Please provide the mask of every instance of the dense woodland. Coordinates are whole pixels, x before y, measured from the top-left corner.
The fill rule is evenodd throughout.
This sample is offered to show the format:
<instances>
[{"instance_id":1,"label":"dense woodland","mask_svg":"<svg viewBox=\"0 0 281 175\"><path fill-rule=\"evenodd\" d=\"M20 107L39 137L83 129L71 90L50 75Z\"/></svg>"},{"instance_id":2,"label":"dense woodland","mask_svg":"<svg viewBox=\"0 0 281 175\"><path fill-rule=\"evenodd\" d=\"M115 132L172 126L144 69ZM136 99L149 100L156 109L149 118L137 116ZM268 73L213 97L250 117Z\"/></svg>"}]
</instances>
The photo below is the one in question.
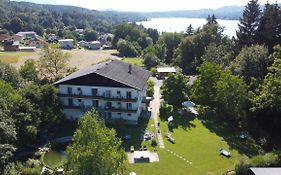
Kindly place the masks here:
<instances>
[{"instance_id":1,"label":"dense woodland","mask_svg":"<svg viewBox=\"0 0 281 175\"><path fill-rule=\"evenodd\" d=\"M119 52L121 57L142 57L146 68L155 74L155 67L159 65L174 65L180 70L178 74L171 75L164 81L162 89L164 102L161 106L160 115L169 115L181 107L181 101L191 100L199 105L199 112L210 119L215 119L228 126L249 132L259 147L259 155L248 160L242 159L236 168L238 174L246 174L248 166L277 166L281 164L280 158L281 142L280 144L281 108L281 10L277 4L266 4L262 10L257 0L251 0L246 6L240 19L237 37L230 38L222 34L224 28L218 24L215 15L208 16L204 26L197 29L188 24L185 33L164 33L160 34L157 30L145 28L132 23L110 24L110 29L114 34L113 45ZM8 137L1 137L0 142L1 155L0 172L6 167L6 172L15 171L21 167L25 167L29 165L9 164L16 148L21 148L22 144L34 143L41 132L62 121L61 109L56 90L50 83L75 70L66 66L67 55L62 54L60 50L53 45L43 49L39 64L32 61L26 62L18 72L8 65L1 63L0 68L0 92L1 96L0 107L0 130ZM71 26L81 27L89 26L102 31L98 26L103 26L103 21L84 18L83 13L72 14L64 11L62 7L60 12L46 8L37 11L28 8L29 4L19 7L17 2L0 1L8 5L0 8L6 14L1 16L1 26L12 32L17 32L13 27L17 26L27 30L35 30L37 24L43 28L60 29L60 27ZM104 125L92 119L96 117L95 112L87 114L86 118L80 120L81 126L80 131L75 135L77 142L74 146L69 148L72 159L68 162L70 166L75 162L81 163L77 169L87 165L80 160L85 156L82 152L78 161L72 153L84 149L79 147L78 143L82 142L88 145L87 149L94 144L98 143L87 142L87 120L96 123L97 127L104 129ZM197 79L192 86L188 84L188 75L198 75ZM55 71L55 65L48 64L53 58L59 60L59 71ZM119 140L114 140L113 149L119 149L120 144ZM14 8L18 8L16 16L10 17ZM113 155L120 158L120 163L124 160L122 155ZM58 14L59 18L48 18ZM29 20L36 21L34 27L32 24ZM102 15L99 19L108 19ZM116 135L113 131L110 137ZM65 11L72 11L68 7ZM47 65L52 67L44 69ZM121 166L120 172L124 171Z\"/></svg>"},{"instance_id":2,"label":"dense woodland","mask_svg":"<svg viewBox=\"0 0 281 175\"><path fill-rule=\"evenodd\" d=\"M0 0L0 28L6 29L9 33L10 32L16 33L20 31L36 31L41 37L43 33L43 29L48 29L52 32L56 34L60 37L64 37L66 34L66 28L80 28L84 29L87 28L91 28L97 31L102 32L112 32L113 26L118 23L123 22L131 22L140 20L144 19L135 14L118 12L110 11L103 12L76 7L70 6L47 5L43 5L25 2L18 2L7 0Z\"/></svg>"}]
</instances>

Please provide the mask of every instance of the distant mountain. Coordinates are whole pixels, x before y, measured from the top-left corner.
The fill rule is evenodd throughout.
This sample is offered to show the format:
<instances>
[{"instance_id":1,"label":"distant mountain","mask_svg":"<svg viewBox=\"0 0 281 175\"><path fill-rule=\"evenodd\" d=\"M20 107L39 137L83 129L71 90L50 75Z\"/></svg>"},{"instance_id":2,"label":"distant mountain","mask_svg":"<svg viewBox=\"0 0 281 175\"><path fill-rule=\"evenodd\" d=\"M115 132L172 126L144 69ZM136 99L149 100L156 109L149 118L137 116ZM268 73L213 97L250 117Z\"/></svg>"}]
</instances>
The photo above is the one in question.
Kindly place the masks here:
<instances>
[{"instance_id":1,"label":"distant mountain","mask_svg":"<svg viewBox=\"0 0 281 175\"><path fill-rule=\"evenodd\" d=\"M140 13L138 13L138 14L148 18L159 17L180 17L199 18L205 18L209 15L215 14L215 16L219 19L239 19L239 18L242 14L245 7L243 6L226 6L218 9L210 9L190 10L173 11L159 12L150 12L144 13L146 12Z\"/></svg>"}]
</instances>

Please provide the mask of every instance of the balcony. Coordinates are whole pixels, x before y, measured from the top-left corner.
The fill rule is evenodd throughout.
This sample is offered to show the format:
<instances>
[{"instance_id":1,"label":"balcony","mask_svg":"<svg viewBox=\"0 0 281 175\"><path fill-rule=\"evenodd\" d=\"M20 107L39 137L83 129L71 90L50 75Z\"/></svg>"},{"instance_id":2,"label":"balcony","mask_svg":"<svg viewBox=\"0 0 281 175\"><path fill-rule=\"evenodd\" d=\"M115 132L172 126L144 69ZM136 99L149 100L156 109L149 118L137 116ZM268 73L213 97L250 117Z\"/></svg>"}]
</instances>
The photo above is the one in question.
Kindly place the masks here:
<instances>
[{"instance_id":1,"label":"balcony","mask_svg":"<svg viewBox=\"0 0 281 175\"><path fill-rule=\"evenodd\" d=\"M132 113L136 113L138 109L134 109L132 108L130 109L118 107L106 107L102 110L110 112L123 112Z\"/></svg>"},{"instance_id":2,"label":"balcony","mask_svg":"<svg viewBox=\"0 0 281 175\"><path fill-rule=\"evenodd\" d=\"M138 98L128 98L121 96L107 96L105 93L101 95L102 94L91 95L87 95L80 93L78 94L59 94L60 97L76 98L85 99L102 99L108 101L113 101L130 102L137 102Z\"/></svg>"},{"instance_id":3,"label":"balcony","mask_svg":"<svg viewBox=\"0 0 281 175\"><path fill-rule=\"evenodd\" d=\"M131 109L116 107L107 107L101 108L103 107L99 107L94 109L98 110L96 111L103 112L105 111L110 112L121 112L132 113L136 113L138 109ZM82 105L63 105L63 108L66 109L79 109L85 111L92 109L94 107L90 106L81 104Z\"/></svg>"}]
</instances>

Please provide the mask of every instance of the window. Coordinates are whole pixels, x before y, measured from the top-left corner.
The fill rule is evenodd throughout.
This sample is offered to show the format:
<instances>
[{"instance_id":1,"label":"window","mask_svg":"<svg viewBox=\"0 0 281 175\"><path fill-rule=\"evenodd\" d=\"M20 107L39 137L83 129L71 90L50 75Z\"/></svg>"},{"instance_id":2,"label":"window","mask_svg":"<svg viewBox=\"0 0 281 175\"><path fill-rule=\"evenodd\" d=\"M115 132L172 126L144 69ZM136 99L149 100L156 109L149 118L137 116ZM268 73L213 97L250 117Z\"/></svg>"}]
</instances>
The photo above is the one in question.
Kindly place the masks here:
<instances>
[{"instance_id":1,"label":"window","mask_svg":"<svg viewBox=\"0 0 281 175\"><path fill-rule=\"evenodd\" d=\"M67 87L67 90L68 94L72 94L72 88L71 87Z\"/></svg>"},{"instance_id":2,"label":"window","mask_svg":"<svg viewBox=\"0 0 281 175\"><path fill-rule=\"evenodd\" d=\"M132 97L132 95L130 91L127 91L126 95L127 97L127 99L131 99Z\"/></svg>"},{"instance_id":3,"label":"window","mask_svg":"<svg viewBox=\"0 0 281 175\"><path fill-rule=\"evenodd\" d=\"M117 91L117 96L120 97L121 95L121 91Z\"/></svg>"},{"instance_id":4,"label":"window","mask_svg":"<svg viewBox=\"0 0 281 175\"><path fill-rule=\"evenodd\" d=\"M106 97L110 98L111 96L111 91L110 90L106 90L106 94L105 92Z\"/></svg>"},{"instance_id":5,"label":"window","mask_svg":"<svg viewBox=\"0 0 281 175\"><path fill-rule=\"evenodd\" d=\"M99 101L97 100L93 100L92 102L92 106L96 108L100 107L99 106Z\"/></svg>"},{"instance_id":6,"label":"window","mask_svg":"<svg viewBox=\"0 0 281 175\"><path fill-rule=\"evenodd\" d=\"M81 103L82 101L82 99L78 99L78 102Z\"/></svg>"},{"instance_id":7,"label":"window","mask_svg":"<svg viewBox=\"0 0 281 175\"><path fill-rule=\"evenodd\" d=\"M108 112L107 114L107 118L110 119L112 118L112 116L111 112Z\"/></svg>"},{"instance_id":8,"label":"window","mask_svg":"<svg viewBox=\"0 0 281 175\"><path fill-rule=\"evenodd\" d=\"M73 106L73 99L69 98L68 100L68 104L69 106Z\"/></svg>"},{"instance_id":9,"label":"window","mask_svg":"<svg viewBox=\"0 0 281 175\"><path fill-rule=\"evenodd\" d=\"M98 89L94 88L92 90L92 95L95 96L98 94Z\"/></svg>"},{"instance_id":10,"label":"window","mask_svg":"<svg viewBox=\"0 0 281 175\"><path fill-rule=\"evenodd\" d=\"M116 113L120 116L122 114L120 113Z\"/></svg>"},{"instance_id":11,"label":"window","mask_svg":"<svg viewBox=\"0 0 281 175\"><path fill-rule=\"evenodd\" d=\"M132 104L131 103L127 103L127 107L128 111L130 109L132 109Z\"/></svg>"},{"instance_id":12,"label":"window","mask_svg":"<svg viewBox=\"0 0 281 175\"><path fill-rule=\"evenodd\" d=\"M112 106L112 102L107 102L106 105L107 108L111 108Z\"/></svg>"},{"instance_id":13,"label":"window","mask_svg":"<svg viewBox=\"0 0 281 175\"><path fill-rule=\"evenodd\" d=\"M78 94L78 95L82 95L82 91L80 87L77 88Z\"/></svg>"},{"instance_id":14,"label":"window","mask_svg":"<svg viewBox=\"0 0 281 175\"><path fill-rule=\"evenodd\" d=\"M129 113L126 115L131 116L131 114Z\"/></svg>"},{"instance_id":15,"label":"window","mask_svg":"<svg viewBox=\"0 0 281 175\"><path fill-rule=\"evenodd\" d=\"M117 103L119 108L121 108L121 102L119 102Z\"/></svg>"}]
</instances>

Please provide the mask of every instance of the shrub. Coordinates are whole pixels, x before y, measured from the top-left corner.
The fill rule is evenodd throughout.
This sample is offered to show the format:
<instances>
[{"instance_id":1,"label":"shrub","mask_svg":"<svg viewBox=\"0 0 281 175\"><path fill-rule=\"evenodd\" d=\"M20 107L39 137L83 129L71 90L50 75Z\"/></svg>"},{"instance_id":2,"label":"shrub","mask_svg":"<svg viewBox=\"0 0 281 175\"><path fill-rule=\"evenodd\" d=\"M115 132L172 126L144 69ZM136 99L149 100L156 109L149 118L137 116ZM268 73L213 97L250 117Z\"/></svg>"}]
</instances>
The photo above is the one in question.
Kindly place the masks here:
<instances>
[{"instance_id":1,"label":"shrub","mask_svg":"<svg viewBox=\"0 0 281 175\"><path fill-rule=\"evenodd\" d=\"M270 152L272 153L267 153L263 155L258 155L252 158L251 161L251 166L258 167L263 167L274 166L278 165L279 161L279 157L276 153Z\"/></svg>"},{"instance_id":2,"label":"shrub","mask_svg":"<svg viewBox=\"0 0 281 175\"><path fill-rule=\"evenodd\" d=\"M171 115L172 115L174 110L173 106L168 104L169 103L161 102L160 113L160 118L166 119Z\"/></svg>"},{"instance_id":3,"label":"shrub","mask_svg":"<svg viewBox=\"0 0 281 175\"><path fill-rule=\"evenodd\" d=\"M152 138L151 145L151 146L155 148L155 146L156 148L158 144L155 138L153 140Z\"/></svg>"},{"instance_id":4,"label":"shrub","mask_svg":"<svg viewBox=\"0 0 281 175\"><path fill-rule=\"evenodd\" d=\"M238 163L236 163L235 168L236 175L248 175L248 169L250 166L249 159L245 156L242 157L238 159Z\"/></svg>"}]
</instances>

